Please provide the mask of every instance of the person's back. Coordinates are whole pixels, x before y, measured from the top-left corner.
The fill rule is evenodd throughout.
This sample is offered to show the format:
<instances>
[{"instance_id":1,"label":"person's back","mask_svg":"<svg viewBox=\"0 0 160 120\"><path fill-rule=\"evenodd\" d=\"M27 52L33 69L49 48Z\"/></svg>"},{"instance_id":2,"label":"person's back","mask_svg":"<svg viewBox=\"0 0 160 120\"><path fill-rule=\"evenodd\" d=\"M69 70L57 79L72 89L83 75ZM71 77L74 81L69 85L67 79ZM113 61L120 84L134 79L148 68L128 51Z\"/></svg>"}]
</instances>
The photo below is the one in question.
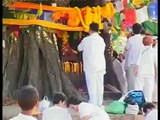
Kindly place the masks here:
<instances>
[{"instance_id":1,"label":"person's back","mask_svg":"<svg viewBox=\"0 0 160 120\"><path fill-rule=\"evenodd\" d=\"M68 105L71 109L72 110L75 112L79 112L79 113L81 120L110 120L109 115L101 108L95 105L90 103L84 102L79 101L78 99L74 97L70 97L67 102Z\"/></svg>"},{"instance_id":2,"label":"person's back","mask_svg":"<svg viewBox=\"0 0 160 120\"><path fill-rule=\"evenodd\" d=\"M128 87L128 91L133 90L135 90L135 82L137 78L134 73L134 69L136 68L136 64L138 59L139 53L140 55L141 48L143 48L143 42L142 44L143 36L141 34L142 29L142 25L138 23L135 23L132 27L134 35L130 37L127 41L127 43L125 49L127 52L127 57L128 57L126 62L127 62L128 65L126 66L128 67L127 74Z\"/></svg>"},{"instance_id":3,"label":"person's back","mask_svg":"<svg viewBox=\"0 0 160 120\"><path fill-rule=\"evenodd\" d=\"M95 105L89 103L83 102L81 102L78 106L80 114L80 118L83 118L81 117L89 115L89 120L110 120L110 119L107 113L101 108Z\"/></svg>"},{"instance_id":4,"label":"person's back","mask_svg":"<svg viewBox=\"0 0 160 120\"><path fill-rule=\"evenodd\" d=\"M33 112L35 107L38 108L39 95L37 89L30 85L29 85L22 87L18 93L18 104L22 110L23 111L16 116L8 120L37 120L37 119L33 117Z\"/></svg>"},{"instance_id":5,"label":"person's back","mask_svg":"<svg viewBox=\"0 0 160 120\"><path fill-rule=\"evenodd\" d=\"M137 34L133 36L128 39L128 47L127 45L128 49L128 67L132 64L136 64L137 59L140 52L143 47L143 42L142 44L143 36L141 34Z\"/></svg>"},{"instance_id":6,"label":"person's back","mask_svg":"<svg viewBox=\"0 0 160 120\"><path fill-rule=\"evenodd\" d=\"M66 108L64 108L57 106L53 106L49 108L48 107L45 111L44 109L43 116L43 120L71 120L71 117L68 112Z\"/></svg>"},{"instance_id":7,"label":"person's back","mask_svg":"<svg viewBox=\"0 0 160 120\"><path fill-rule=\"evenodd\" d=\"M154 67L155 69L154 65L156 64L156 58L157 60L156 55L156 54L154 50L151 46L145 46L142 50L142 51L141 55L142 53L141 58L142 59L138 60L139 64L138 62L139 66L139 74L146 75L150 75L148 74L154 75L155 73Z\"/></svg>"},{"instance_id":8,"label":"person's back","mask_svg":"<svg viewBox=\"0 0 160 120\"><path fill-rule=\"evenodd\" d=\"M25 115L21 113L18 114L18 115L8 120L38 120L32 116Z\"/></svg>"},{"instance_id":9,"label":"person's back","mask_svg":"<svg viewBox=\"0 0 160 120\"><path fill-rule=\"evenodd\" d=\"M138 78L135 83L135 88L138 89L143 90L144 95L147 102L152 102L152 95L154 87L154 81L155 81L154 79L156 75L156 71L154 70L156 70L157 62L156 63L157 59L156 52L154 50L151 45L152 45L152 40L151 36L145 36L143 39L144 48L142 50L139 55L137 63L137 66L135 70L135 74L137 77Z\"/></svg>"},{"instance_id":10,"label":"person's back","mask_svg":"<svg viewBox=\"0 0 160 120\"><path fill-rule=\"evenodd\" d=\"M96 23L91 23L89 27L89 34L90 36L84 38L78 46L78 51L81 52L82 50L83 54L83 65L85 76L86 83L88 91L89 97L89 102L96 105L101 106L103 102L104 86L104 75L106 72L106 65L104 52L105 50L105 43L103 39L98 33L99 29L99 25ZM92 89L95 88L95 90Z\"/></svg>"},{"instance_id":11,"label":"person's back","mask_svg":"<svg viewBox=\"0 0 160 120\"><path fill-rule=\"evenodd\" d=\"M72 120L72 119L66 107L66 102L65 104L66 99L65 95L61 93L55 93L53 100L53 106L44 110L42 116L42 120Z\"/></svg>"},{"instance_id":12,"label":"person's back","mask_svg":"<svg viewBox=\"0 0 160 120\"><path fill-rule=\"evenodd\" d=\"M82 43L83 45L83 56L84 68L85 72L86 70L93 71L105 70L105 60L104 56L105 44L103 38L97 33L92 33L91 35L83 39Z\"/></svg>"}]
</instances>

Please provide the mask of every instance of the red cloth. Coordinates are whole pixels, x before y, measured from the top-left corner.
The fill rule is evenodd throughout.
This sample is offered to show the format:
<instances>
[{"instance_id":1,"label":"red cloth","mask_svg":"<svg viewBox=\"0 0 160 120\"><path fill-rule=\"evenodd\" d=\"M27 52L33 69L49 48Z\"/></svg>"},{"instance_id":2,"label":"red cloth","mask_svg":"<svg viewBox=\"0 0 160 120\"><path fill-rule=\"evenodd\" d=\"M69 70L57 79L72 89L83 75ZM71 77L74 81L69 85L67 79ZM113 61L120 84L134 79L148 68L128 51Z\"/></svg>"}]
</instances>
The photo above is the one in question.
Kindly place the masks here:
<instances>
[{"instance_id":1,"label":"red cloth","mask_svg":"<svg viewBox=\"0 0 160 120\"><path fill-rule=\"evenodd\" d=\"M11 25L7 26L6 30L9 30L14 32L17 38L18 36L19 38L20 29L18 25Z\"/></svg>"},{"instance_id":2,"label":"red cloth","mask_svg":"<svg viewBox=\"0 0 160 120\"><path fill-rule=\"evenodd\" d=\"M123 4L124 8L127 8L128 5L127 0L123 0Z\"/></svg>"},{"instance_id":3,"label":"red cloth","mask_svg":"<svg viewBox=\"0 0 160 120\"><path fill-rule=\"evenodd\" d=\"M121 27L121 30L124 31L126 30L126 25L124 20L120 23Z\"/></svg>"},{"instance_id":4,"label":"red cloth","mask_svg":"<svg viewBox=\"0 0 160 120\"><path fill-rule=\"evenodd\" d=\"M136 24L136 14L135 9L126 9L125 11L124 9L125 22L126 26L132 26L135 22Z\"/></svg>"}]
</instances>

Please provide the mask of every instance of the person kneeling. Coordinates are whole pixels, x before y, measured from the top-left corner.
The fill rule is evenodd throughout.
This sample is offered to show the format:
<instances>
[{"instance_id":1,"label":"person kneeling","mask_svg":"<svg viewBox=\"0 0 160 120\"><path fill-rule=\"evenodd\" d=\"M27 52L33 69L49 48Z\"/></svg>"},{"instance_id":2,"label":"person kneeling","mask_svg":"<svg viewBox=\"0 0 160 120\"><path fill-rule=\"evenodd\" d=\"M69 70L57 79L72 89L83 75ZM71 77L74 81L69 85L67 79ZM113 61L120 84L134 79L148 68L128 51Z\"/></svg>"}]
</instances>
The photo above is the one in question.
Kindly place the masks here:
<instances>
[{"instance_id":1,"label":"person kneeling","mask_svg":"<svg viewBox=\"0 0 160 120\"><path fill-rule=\"evenodd\" d=\"M66 102L65 104L66 99L65 95L61 93L55 93L53 100L53 106L48 108L44 110L42 117L42 120L72 120L72 119L67 109L66 108Z\"/></svg>"},{"instance_id":2,"label":"person kneeling","mask_svg":"<svg viewBox=\"0 0 160 120\"><path fill-rule=\"evenodd\" d=\"M17 98L18 104L22 111L21 113L20 113L16 116L8 120L37 120L37 119L33 117L33 113L36 107L37 108L38 108L39 98L39 94L36 88L30 85L27 85L23 87L18 91L18 95Z\"/></svg>"},{"instance_id":3,"label":"person kneeling","mask_svg":"<svg viewBox=\"0 0 160 120\"><path fill-rule=\"evenodd\" d=\"M67 106L69 106L73 111L78 112L79 112L81 120L110 120L109 115L101 108L97 106L90 103L89 103L78 101L78 99L74 97L70 97L67 102Z\"/></svg>"}]
</instances>

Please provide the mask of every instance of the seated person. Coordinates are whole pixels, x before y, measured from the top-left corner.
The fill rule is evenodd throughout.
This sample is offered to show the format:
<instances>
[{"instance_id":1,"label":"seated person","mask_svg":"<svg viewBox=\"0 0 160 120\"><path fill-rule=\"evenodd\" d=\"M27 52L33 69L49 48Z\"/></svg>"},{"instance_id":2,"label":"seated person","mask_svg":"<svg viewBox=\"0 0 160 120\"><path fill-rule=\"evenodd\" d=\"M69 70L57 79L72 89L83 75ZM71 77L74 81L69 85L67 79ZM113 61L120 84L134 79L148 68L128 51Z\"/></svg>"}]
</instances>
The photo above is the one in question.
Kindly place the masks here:
<instances>
[{"instance_id":1,"label":"seated person","mask_svg":"<svg viewBox=\"0 0 160 120\"><path fill-rule=\"evenodd\" d=\"M127 88L128 86L126 77L124 68L121 63L118 59L118 53L115 51L113 51L113 68L115 73L117 77L119 82L122 89L122 93L125 94L127 92Z\"/></svg>"},{"instance_id":2,"label":"seated person","mask_svg":"<svg viewBox=\"0 0 160 120\"><path fill-rule=\"evenodd\" d=\"M143 108L143 112L145 113L145 120L158 120L158 112L154 105L153 104L148 102L147 104L146 102Z\"/></svg>"},{"instance_id":3,"label":"seated person","mask_svg":"<svg viewBox=\"0 0 160 120\"><path fill-rule=\"evenodd\" d=\"M35 107L38 108L39 95L37 89L34 87L30 85L29 85L22 87L18 93L18 104L22 110L22 112L17 115L17 116L10 119L11 120L37 120L37 119L33 117L33 112Z\"/></svg>"},{"instance_id":4,"label":"seated person","mask_svg":"<svg viewBox=\"0 0 160 120\"><path fill-rule=\"evenodd\" d=\"M72 120L72 119L69 113L68 112L68 111L66 107L66 102L65 104L66 99L65 95L61 93L55 93L53 100L53 106L45 109L43 112L42 116L42 120Z\"/></svg>"},{"instance_id":5,"label":"seated person","mask_svg":"<svg viewBox=\"0 0 160 120\"><path fill-rule=\"evenodd\" d=\"M108 115L103 109L97 106L90 103L83 102L76 100L78 99L74 97L70 97L67 102L67 104L73 111L78 112L79 112L81 120L110 120L109 116Z\"/></svg>"}]
</instances>

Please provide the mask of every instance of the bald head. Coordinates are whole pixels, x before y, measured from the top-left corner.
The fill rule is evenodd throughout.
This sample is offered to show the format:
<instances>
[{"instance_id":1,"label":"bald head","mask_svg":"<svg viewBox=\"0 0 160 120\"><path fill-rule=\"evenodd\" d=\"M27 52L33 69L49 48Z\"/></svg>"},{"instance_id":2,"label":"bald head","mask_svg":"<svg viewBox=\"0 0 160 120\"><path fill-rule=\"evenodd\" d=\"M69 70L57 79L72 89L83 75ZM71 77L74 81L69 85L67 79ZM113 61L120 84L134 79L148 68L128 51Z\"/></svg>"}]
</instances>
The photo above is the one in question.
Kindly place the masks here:
<instances>
[{"instance_id":1,"label":"bald head","mask_svg":"<svg viewBox=\"0 0 160 120\"><path fill-rule=\"evenodd\" d=\"M153 41L151 36L150 35L146 35L143 39L143 45L146 46L150 46L151 45Z\"/></svg>"}]
</instances>

